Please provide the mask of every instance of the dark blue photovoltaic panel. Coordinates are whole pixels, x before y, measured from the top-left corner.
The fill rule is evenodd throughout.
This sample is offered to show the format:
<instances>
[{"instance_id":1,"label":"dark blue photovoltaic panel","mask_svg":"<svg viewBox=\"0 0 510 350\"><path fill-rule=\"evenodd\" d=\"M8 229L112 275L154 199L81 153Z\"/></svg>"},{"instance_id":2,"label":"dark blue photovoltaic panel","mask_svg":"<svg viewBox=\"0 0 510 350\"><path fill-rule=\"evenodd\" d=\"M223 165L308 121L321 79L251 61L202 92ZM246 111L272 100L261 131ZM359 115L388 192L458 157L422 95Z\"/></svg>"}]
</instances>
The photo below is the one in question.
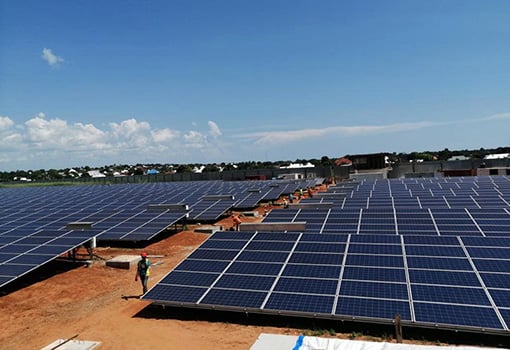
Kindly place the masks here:
<instances>
[{"instance_id":1,"label":"dark blue photovoltaic panel","mask_svg":"<svg viewBox=\"0 0 510 350\"><path fill-rule=\"evenodd\" d=\"M266 263L242 262L234 262L229 268L226 272L232 274L240 274L261 275L272 276L278 275L284 264Z\"/></svg>"},{"instance_id":2,"label":"dark blue photovoltaic panel","mask_svg":"<svg viewBox=\"0 0 510 350\"><path fill-rule=\"evenodd\" d=\"M8 263L10 264L4 264L0 265L0 275L7 276L13 276L13 278L16 278L16 276L19 276L35 268L37 266L33 265L24 265L14 264Z\"/></svg>"},{"instance_id":3,"label":"dark blue photovoltaic panel","mask_svg":"<svg viewBox=\"0 0 510 350\"><path fill-rule=\"evenodd\" d=\"M194 286L208 286L212 284L219 276L219 274L211 273L182 272L177 270L172 272L163 279L160 283L181 285Z\"/></svg>"},{"instance_id":4,"label":"dark blue photovoltaic panel","mask_svg":"<svg viewBox=\"0 0 510 350\"><path fill-rule=\"evenodd\" d=\"M481 285L475 273L465 272L437 271L439 270L422 270L410 269L409 274L411 283L429 284L440 285L462 286L481 287Z\"/></svg>"},{"instance_id":5,"label":"dark blue photovoltaic panel","mask_svg":"<svg viewBox=\"0 0 510 350\"><path fill-rule=\"evenodd\" d=\"M56 245L61 246L74 247L78 246L83 243L83 238L77 237L70 237L64 236L66 237L60 237L55 239L48 242L47 245Z\"/></svg>"},{"instance_id":6,"label":"dark blue photovoltaic panel","mask_svg":"<svg viewBox=\"0 0 510 350\"><path fill-rule=\"evenodd\" d=\"M208 239L211 240L226 240L224 239L231 240L242 240L247 242L254 234L253 232L237 231L235 235L234 234L233 236L231 231L217 231Z\"/></svg>"},{"instance_id":7,"label":"dark blue photovoltaic panel","mask_svg":"<svg viewBox=\"0 0 510 350\"><path fill-rule=\"evenodd\" d=\"M407 256L407 263L409 268L426 269L434 270L439 269L441 270L472 271L472 267L468 259L458 258L450 258L428 257L417 257Z\"/></svg>"},{"instance_id":8,"label":"dark blue photovoltaic panel","mask_svg":"<svg viewBox=\"0 0 510 350\"><path fill-rule=\"evenodd\" d=\"M510 274L496 273L490 274L486 273L482 273L480 274L485 284L488 288L501 288L508 289L510 285Z\"/></svg>"},{"instance_id":9,"label":"dark blue photovoltaic panel","mask_svg":"<svg viewBox=\"0 0 510 350\"><path fill-rule=\"evenodd\" d=\"M10 240L11 242L4 242L6 243L10 243L14 241L17 240L16 244L19 245L40 245L45 243L48 242L48 238L42 237L33 237L31 236L23 238L8 236L0 236L0 239L4 238Z\"/></svg>"},{"instance_id":10,"label":"dark blue photovoltaic panel","mask_svg":"<svg viewBox=\"0 0 510 350\"><path fill-rule=\"evenodd\" d=\"M378 254L389 255L402 255L402 250L401 245L379 244L349 244L349 253L368 254L375 254L380 255Z\"/></svg>"},{"instance_id":11,"label":"dark blue photovoltaic panel","mask_svg":"<svg viewBox=\"0 0 510 350\"><path fill-rule=\"evenodd\" d=\"M497 306L500 307L510 308L510 289L503 290L499 289L489 289L489 292Z\"/></svg>"},{"instance_id":12,"label":"dark blue photovoltaic panel","mask_svg":"<svg viewBox=\"0 0 510 350\"><path fill-rule=\"evenodd\" d=\"M329 253L343 253L345 250L345 244L318 243L298 243L295 249L296 252L308 252Z\"/></svg>"},{"instance_id":13,"label":"dark blue photovoltaic panel","mask_svg":"<svg viewBox=\"0 0 510 350\"><path fill-rule=\"evenodd\" d=\"M335 295L338 283L338 280L334 279L324 279L302 278L286 278L282 277L279 280L274 290L281 292L289 292L309 294L316 294Z\"/></svg>"},{"instance_id":14,"label":"dark blue photovoltaic panel","mask_svg":"<svg viewBox=\"0 0 510 350\"><path fill-rule=\"evenodd\" d=\"M336 243L344 243L347 241L348 235L336 234L305 234L301 237L300 242L311 242Z\"/></svg>"},{"instance_id":15,"label":"dark blue photovoltaic panel","mask_svg":"<svg viewBox=\"0 0 510 350\"><path fill-rule=\"evenodd\" d=\"M490 302L484 290L480 288L452 287L439 286L421 285L412 284L411 286L413 298L414 301L422 301L439 302L457 304L462 304L481 305L490 306Z\"/></svg>"},{"instance_id":16,"label":"dark blue photovoltaic panel","mask_svg":"<svg viewBox=\"0 0 510 350\"><path fill-rule=\"evenodd\" d=\"M273 262L277 263L286 261L290 253L285 252L261 251L244 251L238 256L237 261L242 261L265 262Z\"/></svg>"},{"instance_id":17,"label":"dark blue photovoltaic panel","mask_svg":"<svg viewBox=\"0 0 510 350\"><path fill-rule=\"evenodd\" d=\"M264 309L287 311L292 311L325 314L330 314L333 306L334 298L333 296L312 295L300 294L272 293Z\"/></svg>"},{"instance_id":18,"label":"dark blue photovoltaic panel","mask_svg":"<svg viewBox=\"0 0 510 350\"><path fill-rule=\"evenodd\" d=\"M24 245L10 244L11 245L7 245L0 247L0 253L6 253L15 254L24 253L33 249L37 246L36 245L28 246Z\"/></svg>"},{"instance_id":19,"label":"dark blue photovoltaic panel","mask_svg":"<svg viewBox=\"0 0 510 350\"><path fill-rule=\"evenodd\" d=\"M15 241L20 240L20 238L19 237L9 236L0 236L0 247L6 244L12 243ZM43 238L42 241L44 242L47 240ZM37 243L27 243L30 244L39 244Z\"/></svg>"},{"instance_id":20,"label":"dark blue photovoltaic panel","mask_svg":"<svg viewBox=\"0 0 510 350\"><path fill-rule=\"evenodd\" d=\"M497 260L477 259L473 259L473 261L478 271L489 272L501 272L510 273L510 264L508 260Z\"/></svg>"},{"instance_id":21,"label":"dark blue photovoltaic panel","mask_svg":"<svg viewBox=\"0 0 510 350\"><path fill-rule=\"evenodd\" d=\"M390 322L398 312L402 318L418 325L434 327L438 324L454 328L479 327L502 329L502 325L490 326L492 317L484 314L491 313L491 299L497 305L503 318L510 317L509 307L510 241L509 237L496 237L508 231L503 222L510 217L506 212L488 199L487 188L494 188L493 182L478 180L473 192L473 180L464 178L451 178L438 180L432 179L404 179L368 181L357 184L352 197L338 202L338 206L329 210L301 209L273 210L269 216L278 221L307 221L307 231L303 233L261 232L216 232L199 250L236 252L232 258L223 260L220 268L217 255L187 258L195 269L202 262L208 270L196 270L198 279L188 276L179 282L188 285L195 283L210 287L213 293L197 306L234 308L240 311L252 308L258 312L271 311L323 315L327 317L367 319L379 319ZM429 321L424 314L429 307L433 314L440 313L444 306L460 307L459 315L433 316L436 321ZM421 319L411 319L409 301L418 306ZM455 321L478 311L482 321ZM494 228L485 233L495 237L482 237L476 224ZM204 275L212 268L215 278L209 285ZM497 210L507 215L505 219L489 216ZM476 203L493 208L487 211L475 208ZM231 300L240 292L250 292L236 300ZM330 315L335 304L336 314ZM180 265L175 271L185 271ZM361 218L361 232L357 227ZM395 232L395 219L399 224ZM462 205L469 202L467 210ZM436 231L436 223L442 232ZM498 191L506 191L502 186ZM501 195L492 189L493 194Z\"/></svg>"},{"instance_id":22,"label":"dark blue photovoltaic panel","mask_svg":"<svg viewBox=\"0 0 510 350\"><path fill-rule=\"evenodd\" d=\"M473 258L477 258L500 259L510 259L510 248L493 248L495 247L487 248L481 248L467 247L469 255Z\"/></svg>"},{"instance_id":23,"label":"dark blue photovoltaic panel","mask_svg":"<svg viewBox=\"0 0 510 350\"><path fill-rule=\"evenodd\" d=\"M407 285L399 283L383 283L360 281L343 280L341 284L340 293L341 296L352 296L376 298L387 299L399 299L408 300Z\"/></svg>"},{"instance_id":24,"label":"dark blue photovoltaic panel","mask_svg":"<svg viewBox=\"0 0 510 350\"><path fill-rule=\"evenodd\" d=\"M240 250L246 243L247 242L237 240L237 241L231 240L233 241L218 240L214 240L210 239L206 241L199 247L202 249L215 249L236 250Z\"/></svg>"},{"instance_id":25,"label":"dark blue photovoltaic panel","mask_svg":"<svg viewBox=\"0 0 510 350\"><path fill-rule=\"evenodd\" d=\"M350 243L360 243L383 244L400 244L400 237L395 235L396 236L374 235L353 235L352 234Z\"/></svg>"},{"instance_id":26,"label":"dark blue photovoltaic panel","mask_svg":"<svg viewBox=\"0 0 510 350\"><path fill-rule=\"evenodd\" d=\"M345 297L339 297L335 314L347 316L376 318L385 319L393 319L398 314L400 314L402 320L411 320L409 304L408 301L387 300Z\"/></svg>"},{"instance_id":27,"label":"dark blue photovoltaic panel","mask_svg":"<svg viewBox=\"0 0 510 350\"><path fill-rule=\"evenodd\" d=\"M459 246L459 242L457 238L453 237L433 236L404 236L404 241L406 245L435 245L450 246L448 245L455 246Z\"/></svg>"},{"instance_id":28,"label":"dark blue photovoltaic panel","mask_svg":"<svg viewBox=\"0 0 510 350\"><path fill-rule=\"evenodd\" d=\"M303 264L324 265L341 265L344 255L342 254L317 253L306 253L296 252L290 257L289 263Z\"/></svg>"},{"instance_id":29,"label":"dark blue photovoltaic panel","mask_svg":"<svg viewBox=\"0 0 510 350\"><path fill-rule=\"evenodd\" d=\"M259 232L253 237L253 241L281 241L294 242L299 238L299 234L293 233L282 233L275 235L274 232Z\"/></svg>"},{"instance_id":30,"label":"dark blue photovoltaic panel","mask_svg":"<svg viewBox=\"0 0 510 350\"><path fill-rule=\"evenodd\" d=\"M361 266L386 267L404 267L403 256L386 256L378 255L380 256L362 255L348 255L347 260L347 265Z\"/></svg>"},{"instance_id":31,"label":"dark blue photovoltaic panel","mask_svg":"<svg viewBox=\"0 0 510 350\"><path fill-rule=\"evenodd\" d=\"M413 302L416 320L418 322L425 322L437 324L455 325L498 329L503 329L503 328L495 312L492 308L466 306L462 306L443 304L435 304L429 303Z\"/></svg>"},{"instance_id":32,"label":"dark blue photovoltaic panel","mask_svg":"<svg viewBox=\"0 0 510 350\"><path fill-rule=\"evenodd\" d=\"M395 282L399 282L406 283L405 269L383 268L361 267L350 266L346 266L344 270L342 278L345 280L365 280L380 281Z\"/></svg>"},{"instance_id":33,"label":"dark blue photovoltaic panel","mask_svg":"<svg viewBox=\"0 0 510 350\"><path fill-rule=\"evenodd\" d=\"M174 302L192 303L196 303L206 291L206 288L192 287L185 287L172 285L168 285L159 283L150 290L148 292L144 297L145 298L153 300L162 300Z\"/></svg>"},{"instance_id":34,"label":"dark blue photovoltaic panel","mask_svg":"<svg viewBox=\"0 0 510 350\"><path fill-rule=\"evenodd\" d=\"M212 288L207 294L201 302L201 304L215 305L226 306L234 306L250 308L260 308L268 292L263 292L240 290L232 290Z\"/></svg>"},{"instance_id":35,"label":"dark blue photovoltaic panel","mask_svg":"<svg viewBox=\"0 0 510 350\"><path fill-rule=\"evenodd\" d=\"M341 266L321 265L307 265L287 264L283 272L282 276L308 277L323 278L338 279L340 274Z\"/></svg>"},{"instance_id":36,"label":"dark blue photovoltaic panel","mask_svg":"<svg viewBox=\"0 0 510 350\"><path fill-rule=\"evenodd\" d=\"M406 256L433 256L446 257L444 256L453 257L467 257L461 247L453 247L447 246L449 247L439 246L423 246L409 245L405 247L406 251Z\"/></svg>"},{"instance_id":37,"label":"dark blue photovoltaic panel","mask_svg":"<svg viewBox=\"0 0 510 350\"><path fill-rule=\"evenodd\" d=\"M255 250L278 251L290 251L294 244L293 242L289 242L267 241L253 241L244 249L249 250Z\"/></svg>"},{"instance_id":38,"label":"dark blue photovoltaic panel","mask_svg":"<svg viewBox=\"0 0 510 350\"><path fill-rule=\"evenodd\" d=\"M510 323L510 309L499 309L500 313L502 316L506 324L509 325Z\"/></svg>"},{"instance_id":39,"label":"dark blue photovoltaic panel","mask_svg":"<svg viewBox=\"0 0 510 350\"><path fill-rule=\"evenodd\" d=\"M22 255L18 255L13 259L9 261L9 264L16 264L35 265L40 265L48 261L49 256L47 255L24 254L23 254Z\"/></svg>"},{"instance_id":40,"label":"dark blue photovoltaic panel","mask_svg":"<svg viewBox=\"0 0 510 350\"><path fill-rule=\"evenodd\" d=\"M180 263L176 268L176 270L188 271L207 272L222 272L228 266L229 262L225 261L205 260L197 260L187 259Z\"/></svg>"},{"instance_id":41,"label":"dark blue photovoltaic panel","mask_svg":"<svg viewBox=\"0 0 510 350\"><path fill-rule=\"evenodd\" d=\"M215 285L215 288L243 289L246 290L261 290L259 291L269 290L274 282L276 277L272 276L255 276L237 275L225 274L219 279Z\"/></svg>"},{"instance_id":42,"label":"dark blue photovoltaic panel","mask_svg":"<svg viewBox=\"0 0 510 350\"><path fill-rule=\"evenodd\" d=\"M3 263L10 260L15 257L19 256L19 254L15 254L13 253L5 254L1 253L0 256L0 263Z\"/></svg>"},{"instance_id":43,"label":"dark blue photovoltaic panel","mask_svg":"<svg viewBox=\"0 0 510 350\"><path fill-rule=\"evenodd\" d=\"M208 259L217 260L232 260L238 253L238 251L234 250L228 250L206 249L196 249L189 257L189 258L194 259Z\"/></svg>"}]
</instances>

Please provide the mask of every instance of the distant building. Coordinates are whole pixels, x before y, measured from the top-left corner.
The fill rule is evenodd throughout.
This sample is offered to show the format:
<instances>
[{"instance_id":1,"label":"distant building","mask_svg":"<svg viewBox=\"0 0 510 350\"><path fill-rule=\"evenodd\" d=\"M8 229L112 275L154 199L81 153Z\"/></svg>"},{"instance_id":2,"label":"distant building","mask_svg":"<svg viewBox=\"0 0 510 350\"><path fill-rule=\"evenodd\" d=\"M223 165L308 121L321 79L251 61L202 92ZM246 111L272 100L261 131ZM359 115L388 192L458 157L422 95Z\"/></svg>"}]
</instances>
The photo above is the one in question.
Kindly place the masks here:
<instances>
[{"instance_id":1,"label":"distant building","mask_svg":"<svg viewBox=\"0 0 510 350\"><path fill-rule=\"evenodd\" d=\"M447 159L447 161L462 161L472 159L469 157L467 157L463 155L459 155L457 156L453 156Z\"/></svg>"},{"instance_id":2,"label":"distant building","mask_svg":"<svg viewBox=\"0 0 510 350\"><path fill-rule=\"evenodd\" d=\"M489 175L493 176L502 175L510 175L510 168L506 167L495 167L491 168L478 168L477 171L477 175L480 176L485 176Z\"/></svg>"},{"instance_id":3,"label":"distant building","mask_svg":"<svg viewBox=\"0 0 510 350\"><path fill-rule=\"evenodd\" d=\"M99 178L106 177L106 175L102 173L98 170L89 170L91 171L87 171L88 175L93 178Z\"/></svg>"},{"instance_id":4,"label":"distant building","mask_svg":"<svg viewBox=\"0 0 510 350\"><path fill-rule=\"evenodd\" d=\"M350 159L343 157L336 160L335 161L335 166L352 166L352 161Z\"/></svg>"},{"instance_id":5,"label":"distant building","mask_svg":"<svg viewBox=\"0 0 510 350\"><path fill-rule=\"evenodd\" d=\"M510 153L501 153L499 154L490 154L485 156L484 159L490 160L493 159L501 159L510 158Z\"/></svg>"},{"instance_id":6,"label":"distant building","mask_svg":"<svg viewBox=\"0 0 510 350\"><path fill-rule=\"evenodd\" d=\"M390 166L389 157L387 153L377 153L373 154L350 155L349 158L352 162L353 166L357 170L384 169Z\"/></svg>"},{"instance_id":7,"label":"distant building","mask_svg":"<svg viewBox=\"0 0 510 350\"><path fill-rule=\"evenodd\" d=\"M205 165L201 165L200 167L195 166L192 170L194 174L195 173L203 173L201 172L205 169Z\"/></svg>"},{"instance_id":8,"label":"distant building","mask_svg":"<svg viewBox=\"0 0 510 350\"><path fill-rule=\"evenodd\" d=\"M316 166L309 162L307 164L295 163L291 163L288 165L278 167L281 169L292 169L307 168L314 167Z\"/></svg>"}]
</instances>

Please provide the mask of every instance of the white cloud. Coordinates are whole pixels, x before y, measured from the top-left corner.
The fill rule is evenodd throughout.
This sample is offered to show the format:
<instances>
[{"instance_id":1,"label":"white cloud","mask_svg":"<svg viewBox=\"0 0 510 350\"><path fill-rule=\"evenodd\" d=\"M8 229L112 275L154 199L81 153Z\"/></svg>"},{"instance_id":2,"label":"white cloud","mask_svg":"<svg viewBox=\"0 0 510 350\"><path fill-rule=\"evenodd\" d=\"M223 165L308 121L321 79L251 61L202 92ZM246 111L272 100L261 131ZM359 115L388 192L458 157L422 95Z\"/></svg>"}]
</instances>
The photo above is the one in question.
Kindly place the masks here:
<instances>
[{"instance_id":1,"label":"white cloud","mask_svg":"<svg viewBox=\"0 0 510 350\"><path fill-rule=\"evenodd\" d=\"M164 129L151 131L152 140L157 143L162 143L170 141L175 139L179 137L180 136L180 132L166 128Z\"/></svg>"},{"instance_id":2,"label":"white cloud","mask_svg":"<svg viewBox=\"0 0 510 350\"><path fill-rule=\"evenodd\" d=\"M502 113L498 114L495 114L482 119L489 120L499 120L510 119L510 113Z\"/></svg>"},{"instance_id":3,"label":"white cloud","mask_svg":"<svg viewBox=\"0 0 510 350\"><path fill-rule=\"evenodd\" d=\"M414 123L403 123L384 125L347 126L337 126L322 128L316 128L296 130L274 131L250 133L239 135L239 137L254 139L256 144L281 144L299 141L305 139L320 137L329 135L348 136L360 136L365 135L398 132L408 130L413 130L438 125L438 123L424 122L418 122Z\"/></svg>"},{"instance_id":4,"label":"white cloud","mask_svg":"<svg viewBox=\"0 0 510 350\"><path fill-rule=\"evenodd\" d=\"M133 118L123 121L119 124L112 122L110 125L114 136L118 138L123 137L131 137L138 134L143 133L147 131L151 128L149 123L145 122L138 122L136 119Z\"/></svg>"},{"instance_id":5,"label":"white cloud","mask_svg":"<svg viewBox=\"0 0 510 350\"><path fill-rule=\"evenodd\" d=\"M107 142L108 138L106 133L98 129L93 124L87 124L77 123L70 125L66 121L57 118L48 120L42 118L41 114L25 122L25 137L35 148L46 149L63 148L68 150L91 149L95 149L108 147Z\"/></svg>"},{"instance_id":6,"label":"white cloud","mask_svg":"<svg viewBox=\"0 0 510 350\"><path fill-rule=\"evenodd\" d=\"M421 122L368 125L335 126L307 129L254 132L238 134L221 130L216 122L212 121L191 130L176 130L169 127L156 129L147 122L131 118L118 122L112 122L102 127L84 123L72 123L64 119L47 116L42 112L23 123L17 123L7 116L0 116L0 167L18 169L56 168L83 165L101 165L117 163L134 164L147 161L162 162L202 162L229 161L236 157L240 160L263 156L267 146L278 152L278 157L286 158L288 152L299 152L317 145L317 149L330 147L324 142L368 144L379 135L390 135L378 139L389 140L398 139L392 133L417 130L416 136L425 128L438 127L442 130L448 130L455 126L470 123L488 126L498 121L510 119L510 112L474 119L467 119L448 122ZM285 144L293 147L273 147Z\"/></svg>"},{"instance_id":7,"label":"white cloud","mask_svg":"<svg viewBox=\"0 0 510 350\"><path fill-rule=\"evenodd\" d=\"M214 138L217 138L222 135L222 133L217 124L213 121L208 121L209 130L209 134Z\"/></svg>"},{"instance_id":8,"label":"white cloud","mask_svg":"<svg viewBox=\"0 0 510 350\"><path fill-rule=\"evenodd\" d=\"M59 63L64 62L63 58L53 54L52 50L47 48L44 48L41 56L48 64L49 66L54 67L58 67Z\"/></svg>"},{"instance_id":9,"label":"white cloud","mask_svg":"<svg viewBox=\"0 0 510 350\"><path fill-rule=\"evenodd\" d=\"M201 133L193 130L183 135L184 143L185 141L185 146L192 148L198 148L196 149L204 148L207 144L207 137Z\"/></svg>"},{"instance_id":10,"label":"white cloud","mask_svg":"<svg viewBox=\"0 0 510 350\"><path fill-rule=\"evenodd\" d=\"M0 131L8 129L14 125L14 123L9 117L5 116L0 116Z\"/></svg>"}]
</instances>

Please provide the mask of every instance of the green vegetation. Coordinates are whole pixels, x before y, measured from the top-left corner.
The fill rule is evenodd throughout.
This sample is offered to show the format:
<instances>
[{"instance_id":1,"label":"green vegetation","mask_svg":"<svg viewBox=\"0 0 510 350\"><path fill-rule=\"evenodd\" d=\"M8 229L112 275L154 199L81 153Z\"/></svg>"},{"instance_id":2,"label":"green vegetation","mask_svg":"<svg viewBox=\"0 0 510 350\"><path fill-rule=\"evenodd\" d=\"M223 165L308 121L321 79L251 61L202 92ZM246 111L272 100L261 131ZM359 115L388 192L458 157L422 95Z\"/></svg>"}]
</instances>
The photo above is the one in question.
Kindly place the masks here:
<instances>
[{"instance_id":1,"label":"green vegetation","mask_svg":"<svg viewBox=\"0 0 510 350\"><path fill-rule=\"evenodd\" d=\"M317 328L315 328L311 330L304 330L303 333L306 336L314 336L318 337L326 335L336 335L336 332L333 330L328 330Z\"/></svg>"},{"instance_id":2,"label":"green vegetation","mask_svg":"<svg viewBox=\"0 0 510 350\"><path fill-rule=\"evenodd\" d=\"M353 339L359 338L363 336L363 333L361 332L352 332L351 334L350 332L349 339L351 340L355 340Z\"/></svg>"}]
</instances>

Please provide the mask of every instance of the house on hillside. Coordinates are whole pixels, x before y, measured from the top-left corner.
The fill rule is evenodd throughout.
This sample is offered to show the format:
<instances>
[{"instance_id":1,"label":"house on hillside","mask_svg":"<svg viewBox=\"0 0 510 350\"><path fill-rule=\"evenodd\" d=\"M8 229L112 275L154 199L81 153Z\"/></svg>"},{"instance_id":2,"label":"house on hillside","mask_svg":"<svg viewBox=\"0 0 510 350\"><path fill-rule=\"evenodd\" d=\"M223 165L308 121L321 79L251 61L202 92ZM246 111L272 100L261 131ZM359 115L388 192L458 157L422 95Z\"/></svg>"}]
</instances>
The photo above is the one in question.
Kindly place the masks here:
<instances>
[{"instance_id":1,"label":"house on hillside","mask_svg":"<svg viewBox=\"0 0 510 350\"><path fill-rule=\"evenodd\" d=\"M102 173L98 170L90 170L86 172L88 173L88 175L93 178L101 178L106 177L106 175Z\"/></svg>"}]
</instances>

